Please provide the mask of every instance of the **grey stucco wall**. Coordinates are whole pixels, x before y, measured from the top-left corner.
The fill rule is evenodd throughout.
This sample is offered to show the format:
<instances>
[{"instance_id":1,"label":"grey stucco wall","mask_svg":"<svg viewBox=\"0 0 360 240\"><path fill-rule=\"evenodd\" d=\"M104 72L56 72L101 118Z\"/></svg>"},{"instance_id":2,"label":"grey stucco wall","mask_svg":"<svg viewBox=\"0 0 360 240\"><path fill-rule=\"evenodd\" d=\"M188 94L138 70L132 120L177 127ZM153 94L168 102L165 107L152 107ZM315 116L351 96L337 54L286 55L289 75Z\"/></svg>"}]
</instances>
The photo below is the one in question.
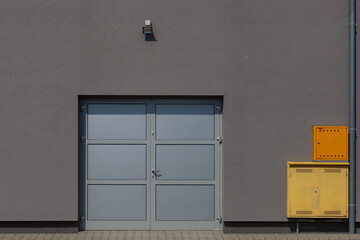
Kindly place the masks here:
<instances>
[{"instance_id":1,"label":"grey stucco wall","mask_svg":"<svg viewBox=\"0 0 360 240\"><path fill-rule=\"evenodd\" d=\"M338 0L227 0L222 1L114 0L105 1L85 0L56 1L52 0L2 0L0 4L0 84L0 153L0 221L33 220L77 220L78 210L78 95L125 95L158 96L165 95L224 96L223 129L224 134L223 157L223 201L224 221L286 221L286 161L312 161L311 125L348 125L348 1ZM156 42L145 42L141 30L145 18L153 20Z\"/></svg>"}]
</instances>

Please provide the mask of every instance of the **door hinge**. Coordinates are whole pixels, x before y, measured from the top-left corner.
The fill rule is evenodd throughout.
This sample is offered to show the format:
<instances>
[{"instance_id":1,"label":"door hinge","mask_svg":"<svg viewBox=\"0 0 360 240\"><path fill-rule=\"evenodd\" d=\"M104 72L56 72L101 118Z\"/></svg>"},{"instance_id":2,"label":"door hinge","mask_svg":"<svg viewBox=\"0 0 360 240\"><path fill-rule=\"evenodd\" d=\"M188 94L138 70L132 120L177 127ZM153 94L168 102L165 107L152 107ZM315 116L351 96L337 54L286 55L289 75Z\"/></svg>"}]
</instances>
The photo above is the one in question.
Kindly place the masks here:
<instances>
[{"instance_id":1,"label":"door hinge","mask_svg":"<svg viewBox=\"0 0 360 240\"><path fill-rule=\"evenodd\" d=\"M223 140L219 135L217 138L216 136L216 141L217 141L221 144Z\"/></svg>"},{"instance_id":2,"label":"door hinge","mask_svg":"<svg viewBox=\"0 0 360 240\"><path fill-rule=\"evenodd\" d=\"M80 112L81 111L82 112L86 111L86 105L85 105L81 106Z\"/></svg>"},{"instance_id":3,"label":"door hinge","mask_svg":"<svg viewBox=\"0 0 360 240\"><path fill-rule=\"evenodd\" d=\"M216 110L221 113L222 111L222 109L220 105L216 107Z\"/></svg>"},{"instance_id":4,"label":"door hinge","mask_svg":"<svg viewBox=\"0 0 360 240\"><path fill-rule=\"evenodd\" d=\"M219 221L219 223L222 223L223 220L221 216L219 216L215 219Z\"/></svg>"},{"instance_id":5,"label":"door hinge","mask_svg":"<svg viewBox=\"0 0 360 240\"><path fill-rule=\"evenodd\" d=\"M86 139L86 137L82 136L80 139L81 142L84 142Z\"/></svg>"}]
</instances>

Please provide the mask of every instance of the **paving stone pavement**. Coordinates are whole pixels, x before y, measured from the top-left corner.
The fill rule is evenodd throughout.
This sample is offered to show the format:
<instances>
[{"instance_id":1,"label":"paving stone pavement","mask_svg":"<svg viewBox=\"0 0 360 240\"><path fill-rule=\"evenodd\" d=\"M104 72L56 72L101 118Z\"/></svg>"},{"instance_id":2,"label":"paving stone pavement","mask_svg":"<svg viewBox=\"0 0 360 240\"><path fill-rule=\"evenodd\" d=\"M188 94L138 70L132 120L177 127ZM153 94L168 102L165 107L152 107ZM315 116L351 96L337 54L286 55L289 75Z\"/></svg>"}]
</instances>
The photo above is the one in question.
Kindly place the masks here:
<instances>
[{"instance_id":1,"label":"paving stone pavement","mask_svg":"<svg viewBox=\"0 0 360 240\"><path fill-rule=\"evenodd\" d=\"M356 234L352 235L348 234L224 234L219 231L85 231L80 233L68 234L0 234L0 240L148 240L168 240L166 239L175 240L360 240L360 234Z\"/></svg>"}]
</instances>

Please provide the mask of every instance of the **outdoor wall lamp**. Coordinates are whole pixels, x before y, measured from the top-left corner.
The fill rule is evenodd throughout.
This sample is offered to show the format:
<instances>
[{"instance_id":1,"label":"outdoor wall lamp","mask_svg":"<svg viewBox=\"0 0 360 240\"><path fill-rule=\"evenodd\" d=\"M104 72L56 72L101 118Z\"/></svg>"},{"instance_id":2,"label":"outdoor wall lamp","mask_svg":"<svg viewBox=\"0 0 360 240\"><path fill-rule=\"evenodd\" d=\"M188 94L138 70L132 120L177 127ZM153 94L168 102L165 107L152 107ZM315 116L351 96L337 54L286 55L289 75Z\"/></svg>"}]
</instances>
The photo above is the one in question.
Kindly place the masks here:
<instances>
[{"instance_id":1,"label":"outdoor wall lamp","mask_svg":"<svg viewBox=\"0 0 360 240\"><path fill-rule=\"evenodd\" d=\"M145 20L145 26L143 26L143 34L147 35L145 36L149 35L153 35L153 30L151 20Z\"/></svg>"}]
</instances>

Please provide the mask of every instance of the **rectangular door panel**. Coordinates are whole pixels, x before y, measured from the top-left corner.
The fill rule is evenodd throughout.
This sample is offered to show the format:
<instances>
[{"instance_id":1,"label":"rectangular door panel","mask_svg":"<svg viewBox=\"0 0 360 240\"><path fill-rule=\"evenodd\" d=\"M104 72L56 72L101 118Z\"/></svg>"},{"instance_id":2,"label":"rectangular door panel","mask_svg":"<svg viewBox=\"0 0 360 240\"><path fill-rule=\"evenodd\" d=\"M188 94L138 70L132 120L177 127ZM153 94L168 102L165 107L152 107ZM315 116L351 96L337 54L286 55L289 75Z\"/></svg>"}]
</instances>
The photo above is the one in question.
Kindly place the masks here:
<instances>
[{"instance_id":1,"label":"rectangular door panel","mask_svg":"<svg viewBox=\"0 0 360 240\"><path fill-rule=\"evenodd\" d=\"M156 104L156 138L159 139L214 139L214 105L210 104L197 105L191 104Z\"/></svg>"},{"instance_id":2,"label":"rectangular door panel","mask_svg":"<svg viewBox=\"0 0 360 240\"><path fill-rule=\"evenodd\" d=\"M156 169L159 170L160 176L155 179L159 180L210 180L214 179L215 170L214 153L214 145L156 145Z\"/></svg>"},{"instance_id":3,"label":"rectangular door panel","mask_svg":"<svg viewBox=\"0 0 360 240\"><path fill-rule=\"evenodd\" d=\"M88 139L146 139L146 104L88 104Z\"/></svg>"},{"instance_id":4,"label":"rectangular door panel","mask_svg":"<svg viewBox=\"0 0 360 240\"><path fill-rule=\"evenodd\" d=\"M107 221L112 220L122 220L126 221L142 220L146 220L146 185L88 185L88 211L87 220L105 220Z\"/></svg>"},{"instance_id":5,"label":"rectangular door panel","mask_svg":"<svg viewBox=\"0 0 360 240\"><path fill-rule=\"evenodd\" d=\"M214 186L208 185L156 185L156 221L213 221L215 217L215 205Z\"/></svg>"},{"instance_id":6,"label":"rectangular door panel","mask_svg":"<svg viewBox=\"0 0 360 240\"><path fill-rule=\"evenodd\" d=\"M112 179L116 180L145 179L146 177L146 145L99 145L88 145L88 179L94 180L95 179Z\"/></svg>"}]
</instances>

